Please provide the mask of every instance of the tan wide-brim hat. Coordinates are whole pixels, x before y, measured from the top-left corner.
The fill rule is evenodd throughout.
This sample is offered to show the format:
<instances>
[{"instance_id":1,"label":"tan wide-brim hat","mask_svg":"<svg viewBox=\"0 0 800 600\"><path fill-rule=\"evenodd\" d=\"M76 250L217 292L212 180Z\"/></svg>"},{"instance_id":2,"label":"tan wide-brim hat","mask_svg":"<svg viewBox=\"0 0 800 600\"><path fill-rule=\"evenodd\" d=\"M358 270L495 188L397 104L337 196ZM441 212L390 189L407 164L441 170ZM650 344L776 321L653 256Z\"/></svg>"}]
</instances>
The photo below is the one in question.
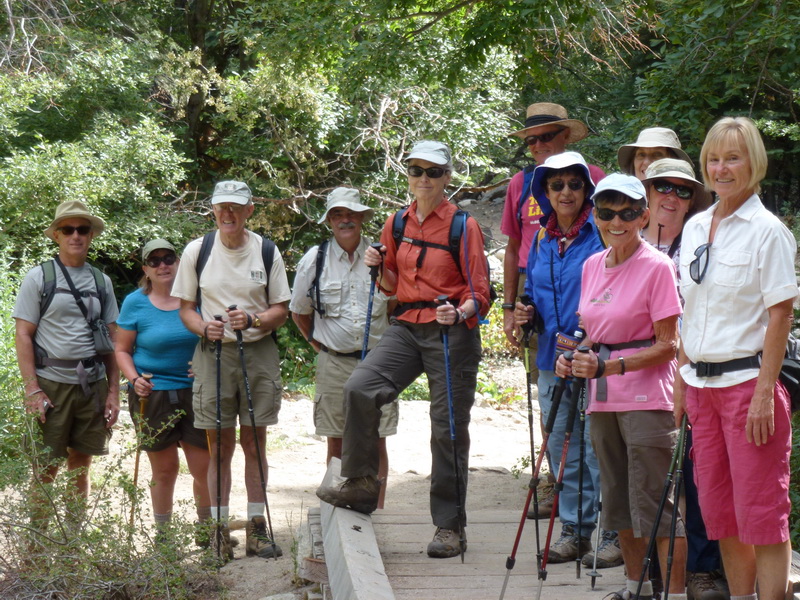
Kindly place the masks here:
<instances>
[{"instance_id":1,"label":"tan wide-brim hat","mask_svg":"<svg viewBox=\"0 0 800 600\"><path fill-rule=\"evenodd\" d=\"M578 120L569 118L566 109L561 105L550 103L536 103L527 107L525 126L523 129L514 132L508 135L518 137L524 140L527 136L531 134L531 129L545 125L558 125L568 128L570 132L566 142L571 143L579 141L585 138L589 135L588 127L582 122Z\"/></svg>"},{"instance_id":2,"label":"tan wide-brim hat","mask_svg":"<svg viewBox=\"0 0 800 600\"><path fill-rule=\"evenodd\" d=\"M691 206L687 216L703 211L711 205L712 201L711 193L705 188L704 184L696 179L693 167L689 161L677 159L666 158L655 161L648 166L645 173L645 178L642 183L649 189L649 184L655 179L681 179L694 188Z\"/></svg>"},{"instance_id":3,"label":"tan wide-brim hat","mask_svg":"<svg viewBox=\"0 0 800 600\"><path fill-rule=\"evenodd\" d=\"M90 223L95 237L101 234L105 228L105 224L102 219L91 214L86 206L83 202L76 200L62 202L57 208L54 219L44 233L47 237L54 240L54 235L59 223L64 220L70 218L82 218L88 220Z\"/></svg>"},{"instance_id":4,"label":"tan wide-brim hat","mask_svg":"<svg viewBox=\"0 0 800 600\"><path fill-rule=\"evenodd\" d=\"M675 157L691 164L691 159L686 152L682 150L681 144L677 135L674 131L668 128L658 127L643 129L639 134L635 143L623 145L618 150L618 163L622 171L628 174L633 174L633 164L635 155L638 148L653 148L662 147L667 149L674 153Z\"/></svg>"},{"instance_id":5,"label":"tan wide-brim hat","mask_svg":"<svg viewBox=\"0 0 800 600\"><path fill-rule=\"evenodd\" d=\"M373 218L374 213L373 209L360 203L360 195L357 189L342 187L338 187L331 191L327 198L326 211L318 221L318 225L325 223L331 210L340 207L345 208L354 212L363 213L364 217L363 221L366 222Z\"/></svg>"}]
</instances>

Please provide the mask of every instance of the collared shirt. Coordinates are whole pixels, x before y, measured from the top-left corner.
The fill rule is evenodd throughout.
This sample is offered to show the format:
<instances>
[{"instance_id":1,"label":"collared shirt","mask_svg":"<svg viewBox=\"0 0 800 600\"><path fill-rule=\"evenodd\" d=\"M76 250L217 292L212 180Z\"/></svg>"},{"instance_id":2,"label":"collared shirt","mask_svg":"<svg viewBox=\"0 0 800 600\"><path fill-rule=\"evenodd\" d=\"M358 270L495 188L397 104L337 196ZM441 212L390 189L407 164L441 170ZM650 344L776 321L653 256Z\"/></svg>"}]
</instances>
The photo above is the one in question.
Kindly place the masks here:
<instances>
[{"instance_id":1,"label":"collared shirt","mask_svg":"<svg viewBox=\"0 0 800 600\"><path fill-rule=\"evenodd\" d=\"M768 308L798 295L794 264L797 247L794 237L778 218L765 208L757 195L753 195L731 215L720 221L708 256L709 264L704 278L699 285L690 278L689 269L697 248L708 242L713 215L719 203L689 220L684 229L680 261L682 296L686 302L681 335L684 350L690 361L716 363L752 356L763 350L768 317ZM729 387L758 377L758 368L726 373L717 377L699 378L689 364L680 369L684 380L694 387Z\"/></svg>"},{"instance_id":2,"label":"collared shirt","mask_svg":"<svg viewBox=\"0 0 800 600\"><path fill-rule=\"evenodd\" d=\"M333 350L346 353L362 350L371 281L369 268L363 262L364 255L371 241L362 236L351 263L347 252L332 237L326 250L325 260L319 283L320 300L325 315L314 315L313 338ZM313 314L316 297L312 297L311 286L316 273L317 246L313 246L302 258L298 265L289 309L293 312L304 315ZM388 325L386 310L390 298L376 288L373 301L369 346L370 350L376 345Z\"/></svg>"},{"instance_id":3,"label":"collared shirt","mask_svg":"<svg viewBox=\"0 0 800 600\"><path fill-rule=\"evenodd\" d=\"M469 286L471 281L480 314L487 315L489 307L489 283L487 262L484 253L484 236L477 222L473 218L467 219L466 228L460 244L460 272L456 267L454 259L448 250L401 243L396 250L392 232L394 216L390 216L383 228L381 243L387 247L384 266L398 275L396 294L399 303L428 302L435 301L438 296L443 294L458 301L459 307L473 297ZM405 237L434 243L448 247L451 222L458 208L445 199L420 223L417 214L417 201L411 204L406 215ZM410 309L399 316L400 320L415 323L428 323L436 320L434 308ZM467 324L471 329L477 325L477 318L474 316L467 320ZM424 250L424 255L418 268L418 262ZM467 255L463 249L466 239Z\"/></svg>"}]
</instances>

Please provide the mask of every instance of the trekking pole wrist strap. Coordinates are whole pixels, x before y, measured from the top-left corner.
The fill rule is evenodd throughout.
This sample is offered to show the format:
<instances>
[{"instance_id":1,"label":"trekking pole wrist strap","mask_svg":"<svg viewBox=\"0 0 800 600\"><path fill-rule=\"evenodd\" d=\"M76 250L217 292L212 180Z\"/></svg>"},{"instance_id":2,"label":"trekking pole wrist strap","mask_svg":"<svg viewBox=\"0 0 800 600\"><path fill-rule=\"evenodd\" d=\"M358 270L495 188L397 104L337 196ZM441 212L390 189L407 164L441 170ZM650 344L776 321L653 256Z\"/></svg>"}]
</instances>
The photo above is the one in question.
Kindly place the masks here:
<instances>
[{"instance_id":1,"label":"trekking pole wrist strap","mask_svg":"<svg viewBox=\"0 0 800 600\"><path fill-rule=\"evenodd\" d=\"M602 378L605 372L605 361L597 355L598 365L597 370L592 378L597 379Z\"/></svg>"}]
</instances>

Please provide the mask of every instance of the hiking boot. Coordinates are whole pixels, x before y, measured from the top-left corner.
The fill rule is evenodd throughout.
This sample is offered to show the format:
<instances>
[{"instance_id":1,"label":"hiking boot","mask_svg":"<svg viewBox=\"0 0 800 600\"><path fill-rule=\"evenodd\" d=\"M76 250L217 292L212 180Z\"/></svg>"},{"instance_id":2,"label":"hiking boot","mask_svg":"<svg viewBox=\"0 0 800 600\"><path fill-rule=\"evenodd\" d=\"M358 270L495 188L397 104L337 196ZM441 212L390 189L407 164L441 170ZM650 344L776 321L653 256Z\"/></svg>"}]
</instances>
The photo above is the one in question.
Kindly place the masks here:
<instances>
[{"instance_id":1,"label":"hiking boot","mask_svg":"<svg viewBox=\"0 0 800 600\"><path fill-rule=\"evenodd\" d=\"M578 538L572 525L566 524L562 528L561 537L550 545L548 556L548 563L561 563L575 560L578 556ZM589 537L581 537L580 545L582 555L592 550L592 545Z\"/></svg>"},{"instance_id":2,"label":"hiking boot","mask_svg":"<svg viewBox=\"0 0 800 600\"><path fill-rule=\"evenodd\" d=\"M266 519L262 516L254 516L246 525L246 556L258 556L262 558L276 558L282 556L282 549L269 538L266 527Z\"/></svg>"},{"instance_id":3,"label":"hiking boot","mask_svg":"<svg viewBox=\"0 0 800 600\"><path fill-rule=\"evenodd\" d=\"M376 478L371 476L351 478L336 486L325 487L321 486L317 489L316 494L320 499L336 507L348 508L369 515L377 509L380 485Z\"/></svg>"},{"instance_id":4,"label":"hiking boot","mask_svg":"<svg viewBox=\"0 0 800 600\"><path fill-rule=\"evenodd\" d=\"M210 547L211 543L211 537L214 531L213 520L203 521L194 521L194 541L196 546L202 549L206 549ZM239 544L238 538L234 537L230 537L230 544L232 548L236 548Z\"/></svg>"},{"instance_id":5,"label":"hiking boot","mask_svg":"<svg viewBox=\"0 0 800 600\"><path fill-rule=\"evenodd\" d=\"M538 518L549 518L553 510L554 496L554 489L555 479L552 473L548 473L544 480L540 482L537 488L538 508ZM532 504L527 514L528 519L536 519L536 507Z\"/></svg>"},{"instance_id":6,"label":"hiking boot","mask_svg":"<svg viewBox=\"0 0 800 600\"><path fill-rule=\"evenodd\" d=\"M635 596L635 593L628 591L626 587L616 592L613 592L605 596L604 596L603 600L634 600ZM645 594L643 593L638 596L638 600L656 600L653 594Z\"/></svg>"},{"instance_id":7,"label":"hiking boot","mask_svg":"<svg viewBox=\"0 0 800 600\"><path fill-rule=\"evenodd\" d=\"M221 526L215 526L210 528L211 542L210 546L214 560L218 555L222 565L234 559L234 555L232 547L229 527ZM217 535L217 527L221 528L221 535ZM218 544L219 539L219 554L217 549Z\"/></svg>"},{"instance_id":8,"label":"hiking boot","mask_svg":"<svg viewBox=\"0 0 800 600\"><path fill-rule=\"evenodd\" d=\"M615 531L602 530L601 539L597 551L597 568L611 568L619 566L623 564L622 552L619 544L618 533ZM582 564L590 568L594 566L594 552L589 552L582 557Z\"/></svg>"},{"instance_id":9,"label":"hiking boot","mask_svg":"<svg viewBox=\"0 0 800 600\"><path fill-rule=\"evenodd\" d=\"M438 527L432 540L428 545L427 552L428 556L434 558L448 558L455 557L460 555L460 539L458 531ZM464 551L467 551L466 534L464 536Z\"/></svg>"},{"instance_id":10,"label":"hiking boot","mask_svg":"<svg viewBox=\"0 0 800 600\"><path fill-rule=\"evenodd\" d=\"M688 600L729 600L730 596L725 580L717 570L712 572L687 572L686 575L687 596Z\"/></svg>"}]
</instances>

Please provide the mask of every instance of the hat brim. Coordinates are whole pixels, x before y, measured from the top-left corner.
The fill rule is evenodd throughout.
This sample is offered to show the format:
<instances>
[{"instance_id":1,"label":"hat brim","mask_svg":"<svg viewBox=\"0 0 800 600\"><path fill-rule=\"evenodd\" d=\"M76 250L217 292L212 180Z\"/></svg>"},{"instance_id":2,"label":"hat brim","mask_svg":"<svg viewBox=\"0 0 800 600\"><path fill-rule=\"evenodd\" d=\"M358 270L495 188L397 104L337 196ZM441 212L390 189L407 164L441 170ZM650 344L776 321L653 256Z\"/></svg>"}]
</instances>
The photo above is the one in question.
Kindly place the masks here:
<instances>
[{"instance_id":1,"label":"hat brim","mask_svg":"<svg viewBox=\"0 0 800 600\"><path fill-rule=\"evenodd\" d=\"M712 203L712 195L706 188L704 184L682 172L678 171L667 171L641 181L647 187L653 181L657 179L679 179L691 184L694 189L694 195L692 199L692 206L688 214L694 214L702 211L708 208Z\"/></svg>"},{"instance_id":2,"label":"hat brim","mask_svg":"<svg viewBox=\"0 0 800 600\"><path fill-rule=\"evenodd\" d=\"M404 161L407 162L413 159L425 160L432 163L445 167L446 165L449 169L449 164L447 161L443 161L442 154L430 153L422 151L420 152L413 152L406 157L405 157Z\"/></svg>"},{"instance_id":3,"label":"hat brim","mask_svg":"<svg viewBox=\"0 0 800 600\"><path fill-rule=\"evenodd\" d=\"M676 158L686 161L691 165L694 163L686 152L679 148L671 147L655 142L643 142L645 143L628 144L621 146L618 151L618 163L621 171L627 174L636 175L633 172L633 166L636 150L639 148L653 148L662 147L674 153Z\"/></svg>"},{"instance_id":4,"label":"hat brim","mask_svg":"<svg viewBox=\"0 0 800 600\"><path fill-rule=\"evenodd\" d=\"M327 222L328 216L330 211L336 208L342 207L352 211L364 214L363 222L368 222L374 217L374 210L364 205L350 202L343 201L341 202L337 202L335 205L328 207L323 216L316 222L321 225Z\"/></svg>"},{"instance_id":5,"label":"hat brim","mask_svg":"<svg viewBox=\"0 0 800 600\"><path fill-rule=\"evenodd\" d=\"M581 121L573 119L562 119L522 129L508 135L517 137L523 140L530 135L531 130L550 125L558 125L566 127L570 130L570 134L567 139L567 143L571 143L579 141L585 138L589 135L588 127Z\"/></svg>"},{"instance_id":6,"label":"hat brim","mask_svg":"<svg viewBox=\"0 0 800 600\"><path fill-rule=\"evenodd\" d=\"M44 231L45 236L55 241L55 232L58 228L58 224L62 221L71 218L81 218L89 221L95 238L96 237L102 234L105 228L105 224L103 220L98 217L91 215L78 213L80 214L65 214L54 220Z\"/></svg>"},{"instance_id":7,"label":"hat brim","mask_svg":"<svg viewBox=\"0 0 800 600\"><path fill-rule=\"evenodd\" d=\"M250 198L246 198L240 195L232 195L221 194L212 196L211 204L214 205L222 203L232 203L241 205L245 205L249 204L251 200Z\"/></svg>"}]
</instances>

